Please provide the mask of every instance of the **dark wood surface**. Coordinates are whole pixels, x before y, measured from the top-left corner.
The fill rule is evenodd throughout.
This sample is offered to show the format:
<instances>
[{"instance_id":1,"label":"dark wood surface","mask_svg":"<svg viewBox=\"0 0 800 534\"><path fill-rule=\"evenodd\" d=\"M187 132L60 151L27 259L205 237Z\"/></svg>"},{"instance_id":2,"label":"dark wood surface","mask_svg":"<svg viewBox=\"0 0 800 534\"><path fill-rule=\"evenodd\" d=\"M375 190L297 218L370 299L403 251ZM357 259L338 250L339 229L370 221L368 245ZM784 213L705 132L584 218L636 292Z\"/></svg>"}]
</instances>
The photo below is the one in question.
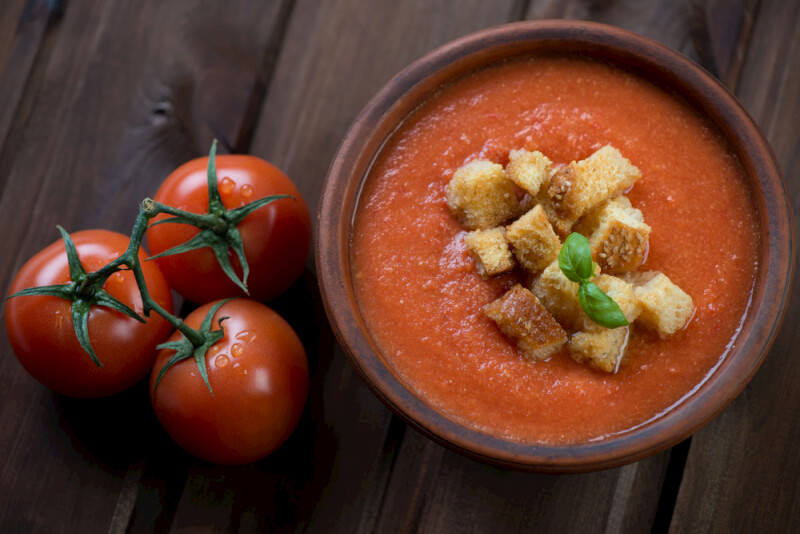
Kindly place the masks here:
<instances>
[{"instance_id":1,"label":"dark wood surface","mask_svg":"<svg viewBox=\"0 0 800 534\"><path fill-rule=\"evenodd\" d=\"M23 261L56 238L56 223L71 231L98 226L128 232L140 199L150 194L175 165L205 152L215 136L225 151L248 152L273 161L294 179L313 211L317 206L326 169L348 124L375 91L405 65L439 44L478 29L524 18L578 18L613 24L652 37L698 61L734 91L768 136L781 164L793 206L800 207L800 2L775 0L531 1L249 0L207 1L1 0L0 5L0 205L0 281L5 289ZM793 298L777 342L756 378L723 414L689 440L671 450L627 467L584 475L554 476L523 474L490 467L445 450L402 424L369 392L334 341L319 300L312 260L302 279L271 304L291 322L303 338L311 365L311 393L303 420L287 444L269 458L247 467L227 468L196 461L174 446L152 416L143 386L102 402L67 399L44 389L23 371L4 338L0 339L0 532L635 532L798 532L800 525L800 360L796 355L798 300Z\"/></svg>"}]
</instances>

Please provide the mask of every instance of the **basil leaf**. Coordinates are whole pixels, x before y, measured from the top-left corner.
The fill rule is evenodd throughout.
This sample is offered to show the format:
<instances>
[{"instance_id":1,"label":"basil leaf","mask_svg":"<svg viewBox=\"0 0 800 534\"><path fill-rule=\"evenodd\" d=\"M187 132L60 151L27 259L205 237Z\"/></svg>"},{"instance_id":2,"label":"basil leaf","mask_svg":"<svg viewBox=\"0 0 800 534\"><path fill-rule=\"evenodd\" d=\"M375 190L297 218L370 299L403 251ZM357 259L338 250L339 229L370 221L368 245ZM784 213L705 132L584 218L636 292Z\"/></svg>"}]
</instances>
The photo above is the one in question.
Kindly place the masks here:
<instances>
[{"instance_id":1,"label":"basil leaf","mask_svg":"<svg viewBox=\"0 0 800 534\"><path fill-rule=\"evenodd\" d=\"M581 285L578 292L579 301L582 307L591 320L603 327L610 328L615 328L628 325L629 323L622 312L619 306L612 298L607 295L595 284L591 282L586 282Z\"/></svg>"},{"instance_id":2,"label":"basil leaf","mask_svg":"<svg viewBox=\"0 0 800 534\"><path fill-rule=\"evenodd\" d=\"M559 254L559 266L567 278L574 282L580 283L591 278L594 271L594 265L591 256L591 251L587 238L578 233L572 233L566 239Z\"/></svg>"}]
</instances>

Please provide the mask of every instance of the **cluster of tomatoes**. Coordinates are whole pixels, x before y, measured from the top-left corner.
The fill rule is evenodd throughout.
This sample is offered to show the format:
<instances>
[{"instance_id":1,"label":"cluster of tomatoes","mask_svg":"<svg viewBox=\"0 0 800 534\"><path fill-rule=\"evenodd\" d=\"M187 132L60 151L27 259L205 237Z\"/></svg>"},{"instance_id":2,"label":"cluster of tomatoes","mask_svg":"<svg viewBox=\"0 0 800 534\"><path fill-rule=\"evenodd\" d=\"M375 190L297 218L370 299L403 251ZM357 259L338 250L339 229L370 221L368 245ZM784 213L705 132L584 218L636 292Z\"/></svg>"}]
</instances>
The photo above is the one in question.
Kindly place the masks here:
<instances>
[{"instance_id":1,"label":"cluster of tomatoes","mask_svg":"<svg viewBox=\"0 0 800 534\"><path fill-rule=\"evenodd\" d=\"M116 394L150 375L150 398L157 417L171 437L188 452L213 463L246 464L268 455L289 437L301 416L308 392L308 367L303 345L288 323L263 303L287 289L303 272L310 240L309 210L293 183L277 168L258 158L241 154L216 157L217 194L225 209L234 210L266 196L289 195L252 211L236 225L250 274L245 277L236 251L228 251L228 263L247 284L248 296L223 268L217 253L207 246L150 260L140 247L139 258L147 294L144 298L133 269L120 269L102 283L102 291L134 311L140 320L93 301L88 311L88 338L97 360L90 356L76 333L77 310L83 303L45 294L10 297L6 302L6 326L11 346L24 368L41 383L64 395L91 398ZM207 168L210 158L200 158L180 166L164 181L153 200L192 213L204 214L210 210ZM10 295L32 287L72 287L75 265L70 265L65 241L57 241L35 255L20 269L9 290ZM132 242L126 235L99 229L81 231L71 235L81 265L87 273L97 271L123 254ZM186 337L177 329L181 320L173 316L172 289L199 306L182 321L193 330L222 330L222 337L192 356L176 362L176 344ZM201 231L192 225L166 221L166 215L158 215L148 226L145 237L154 256L191 241ZM155 302L166 314L147 313L145 302Z\"/></svg>"}]
</instances>

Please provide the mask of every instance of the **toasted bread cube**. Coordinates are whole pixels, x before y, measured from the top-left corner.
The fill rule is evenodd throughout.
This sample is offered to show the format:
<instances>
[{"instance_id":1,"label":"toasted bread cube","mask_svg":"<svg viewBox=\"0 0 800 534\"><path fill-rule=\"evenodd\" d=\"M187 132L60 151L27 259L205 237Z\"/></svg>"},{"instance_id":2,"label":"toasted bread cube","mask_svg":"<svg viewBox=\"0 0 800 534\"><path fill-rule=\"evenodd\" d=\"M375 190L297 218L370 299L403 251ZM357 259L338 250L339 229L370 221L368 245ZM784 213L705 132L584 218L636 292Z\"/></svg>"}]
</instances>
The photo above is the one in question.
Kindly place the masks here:
<instances>
[{"instance_id":1,"label":"toasted bread cube","mask_svg":"<svg viewBox=\"0 0 800 534\"><path fill-rule=\"evenodd\" d=\"M510 244L514 254L521 266L528 271L535 273L542 270L557 259L561 244L550 223L542 207L538 205L506 228L506 238Z\"/></svg>"},{"instance_id":2,"label":"toasted bread cube","mask_svg":"<svg viewBox=\"0 0 800 534\"><path fill-rule=\"evenodd\" d=\"M556 234L563 240L568 236L575 221L565 221L559 218L556 212L548 192L550 180L554 174L559 169L551 170L551 174L544 181L537 195L533 197L534 203L540 205L543 209Z\"/></svg>"},{"instance_id":3,"label":"toasted bread cube","mask_svg":"<svg viewBox=\"0 0 800 534\"><path fill-rule=\"evenodd\" d=\"M620 274L633 271L639 267L645 258L651 228L645 223L641 211L633 207L627 197L620 196L608 201L588 214L578 223L575 230L588 236L593 258L600 266L603 271L612 274Z\"/></svg>"},{"instance_id":4,"label":"toasted bread cube","mask_svg":"<svg viewBox=\"0 0 800 534\"><path fill-rule=\"evenodd\" d=\"M634 283L634 294L641 308L641 312L638 318L638 323L655 332L662 338L670 336L685 326L694 311L694 306L691 297L662 273L638 273L630 278Z\"/></svg>"},{"instance_id":5,"label":"toasted bread cube","mask_svg":"<svg viewBox=\"0 0 800 534\"><path fill-rule=\"evenodd\" d=\"M509 161L505 169L509 179L522 189L528 193L531 197L535 197L544 183L548 180L552 162L539 151L529 151L522 149L520 150L512 150L509 154Z\"/></svg>"},{"instance_id":6,"label":"toasted bread cube","mask_svg":"<svg viewBox=\"0 0 800 534\"><path fill-rule=\"evenodd\" d=\"M505 236L505 230L501 227L486 230L477 230L468 233L465 238L465 242L480 275L485 278L512 270L516 266Z\"/></svg>"},{"instance_id":7,"label":"toasted bread cube","mask_svg":"<svg viewBox=\"0 0 800 534\"><path fill-rule=\"evenodd\" d=\"M566 328L571 329L579 325L585 315L582 310L578 298L578 284L569 280L562 272L557 259L546 267L540 276L533 284L532 291L544 306L556 319L562 325Z\"/></svg>"},{"instance_id":8,"label":"toasted bread cube","mask_svg":"<svg viewBox=\"0 0 800 534\"><path fill-rule=\"evenodd\" d=\"M605 201L619 195L626 189L632 186L641 176L640 171L614 147L608 145L603 147L584 160L573 162L557 170L550 179L548 193L557 220L553 224L559 233L568 232L579 218L592 209Z\"/></svg>"},{"instance_id":9,"label":"toasted bread cube","mask_svg":"<svg viewBox=\"0 0 800 534\"><path fill-rule=\"evenodd\" d=\"M578 178L574 166L576 162L572 162L570 165L564 166L554 171L549 180L546 193L541 202L553 227L559 236L564 239L568 236L580 216L570 216L568 212L561 208L564 199L564 195L555 191L561 190L578 182Z\"/></svg>"},{"instance_id":10,"label":"toasted bread cube","mask_svg":"<svg viewBox=\"0 0 800 534\"><path fill-rule=\"evenodd\" d=\"M567 341L567 334L561 326L530 291L517 284L498 299L485 306L484 311L487 316L494 321L503 333L514 340L526 359L533 361L546 359L559 350Z\"/></svg>"},{"instance_id":11,"label":"toasted bread cube","mask_svg":"<svg viewBox=\"0 0 800 534\"><path fill-rule=\"evenodd\" d=\"M453 215L469 230L493 228L511 217L518 211L518 201L513 184L507 177L502 166L487 160L475 160L457 169L446 189L447 204Z\"/></svg>"},{"instance_id":12,"label":"toasted bread cube","mask_svg":"<svg viewBox=\"0 0 800 534\"><path fill-rule=\"evenodd\" d=\"M630 327L623 327L612 329L599 327L588 330L578 332L571 337L568 343L568 349L572 358L579 363L587 362L594 368L611 373L616 372L625 354L630 331Z\"/></svg>"}]
</instances>

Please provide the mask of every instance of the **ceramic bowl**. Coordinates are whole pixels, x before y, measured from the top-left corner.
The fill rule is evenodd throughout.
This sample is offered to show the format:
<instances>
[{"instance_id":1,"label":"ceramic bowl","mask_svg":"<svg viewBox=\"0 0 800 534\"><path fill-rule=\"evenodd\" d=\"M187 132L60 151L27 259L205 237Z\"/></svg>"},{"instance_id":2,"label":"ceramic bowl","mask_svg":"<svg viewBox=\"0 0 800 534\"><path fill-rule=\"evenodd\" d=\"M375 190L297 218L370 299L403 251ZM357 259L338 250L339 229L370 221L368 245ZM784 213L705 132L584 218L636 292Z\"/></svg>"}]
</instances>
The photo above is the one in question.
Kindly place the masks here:
<instances>
[{"instance_id":1,"label":"ceramic bowl","mask_svg":"<svg viewBox=\"0 0 800 534\"><path fill-rule=\"evenodd\" d=\"M362 377L379 398L416 429L445 446L472 457L505 467L542 472L578 472L614 467L655 454L687 438L721 412L744 388L766 357L787 306L794 258L791 211L777 161L758 127L729 91L707 72L674 51L636 34L604 25L573 21L541 21L517 23L488 29L451 42L427 54L390 80L360 113L345 136L329 170L322 197L316 236L316 258L319 281L327 313L337 338ZM663 415L635 429L601 441L555 446L518 443L469 429L449 419L411 392L387 364L359 309L351 277L350 245L353 220L363 183L382 144L413 110L444 84L470 72L511 57L555 52L574 53L608 62L677 94L699 113L715 124L744 168L757 209L762 235L758 272L750 307L735 346L700 387Z\"/></svg>"}]
</instances>

